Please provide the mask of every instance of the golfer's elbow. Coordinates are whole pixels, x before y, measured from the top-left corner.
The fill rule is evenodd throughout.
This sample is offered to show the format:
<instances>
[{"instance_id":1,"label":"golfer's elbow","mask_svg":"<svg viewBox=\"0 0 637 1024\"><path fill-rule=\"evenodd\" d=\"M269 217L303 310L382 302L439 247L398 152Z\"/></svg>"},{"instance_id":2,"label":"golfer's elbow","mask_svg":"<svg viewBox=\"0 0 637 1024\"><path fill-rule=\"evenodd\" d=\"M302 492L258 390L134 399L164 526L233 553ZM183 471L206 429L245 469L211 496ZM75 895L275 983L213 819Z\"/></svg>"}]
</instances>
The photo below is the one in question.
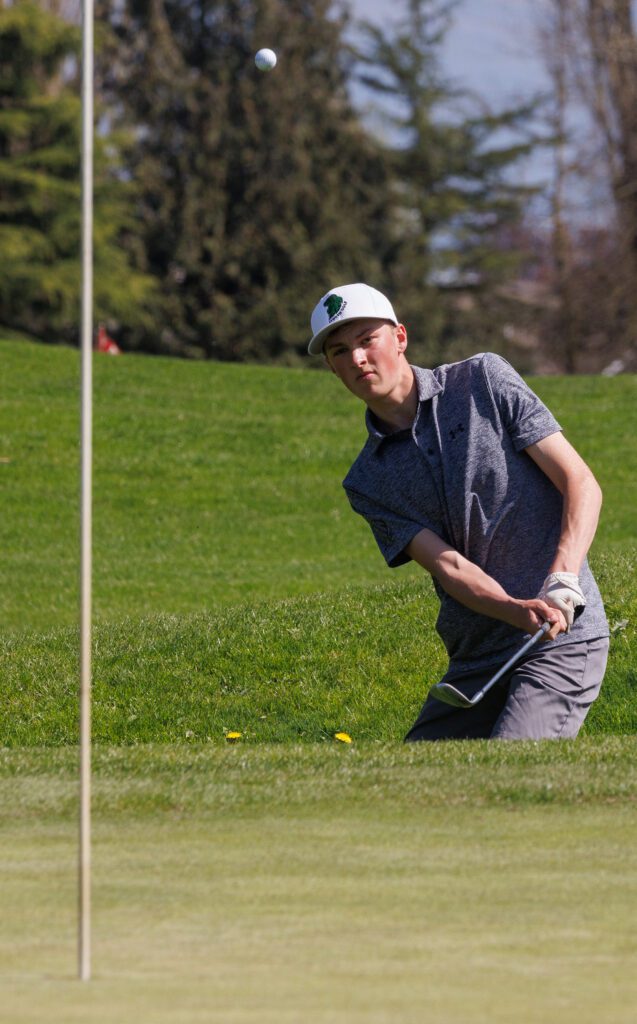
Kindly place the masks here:
<instances>
[{"instance_id":1,"label":"golfer's elbow","mask_svg":"<svg viewBox=\"0 0 637 1024\"><path fill-rule=\"evenodd\" d=\"M580 482L575 497L579 504L585 509L590 521L597 525L599 518L603 502L603 492L599 483L591 470L586 467L586 472Z\"/></svg>"},{"instance_id":2,"label":"golfer's elbow","mask_svg":"<svg viewBox=\"0 0 637 1024\"><path fill-rule=\"evenodd\" d=\"M592 486L594 494L594 502L595 500L598 515L599 517L603 503L603 492L601 487L595 476L591 473L592 482Z\"/></svg>"},{"instance_id":3,"label":"golfer's elbow","mask_svg":"<svg viewBox=\"0 0 637 1024\"><path fill-rule=\"evenodd\" d=\"M444 588L445 583L451 583L463 577L463 567L467 564L465 559L454 549L448 548L443 551L434 558L430 571L431 573L441 584Z\"/></svg>"},{"instance_id":4,"label":"golfer's elbow","mask_svg":"<svg viewBox=\"0 0 637 1024\"><path fill-rule=\"evenodd\" d=\"M594 495L595 509L595 529L597 528L603 503L603 492L598 482L595 479L595 491Z\"/></svg>"}]
</instances>

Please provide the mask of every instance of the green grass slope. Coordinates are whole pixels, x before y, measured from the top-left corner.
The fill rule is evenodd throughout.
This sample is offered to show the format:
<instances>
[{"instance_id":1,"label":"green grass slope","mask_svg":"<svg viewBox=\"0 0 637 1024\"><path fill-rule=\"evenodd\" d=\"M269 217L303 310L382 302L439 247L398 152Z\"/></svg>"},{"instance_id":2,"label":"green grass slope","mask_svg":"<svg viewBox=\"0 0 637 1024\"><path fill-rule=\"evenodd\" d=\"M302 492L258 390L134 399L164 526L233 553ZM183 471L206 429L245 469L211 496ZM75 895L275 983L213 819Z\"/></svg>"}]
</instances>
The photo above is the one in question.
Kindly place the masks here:
<instances>
[{"instance_id":1,"label":"green grass slope","mask_svg":"<svg viewBox=\"0 0 637 1024\"><path fill-rule=\"evenodd\" d=\"M97 621L199 612L248 601L280 599L385 581L390 578L366 524L349 510L340 482L365 437L361 407L330 374L300 370L190 362L134 356L95 357L94 494L94 608ZM77 620L79 373L79 353L65 348L8 341L0 342L4 389L0 406L0 474L4 509L0 522L0 618L3 631L44 630L72 624ZM537 379L532 384L551 406L569 436L594 468L605 490L605 508L594 551L621 550L637 541L634 511L637 473L637 377ZM400 569L401 580L418 578L416 568Z\"/></svg>"},{"instance_id":2,"label":"green grass slope","mask_svg":"<svg viewBox=\"0 0 637 1024\"><path fill-rule=\"evenodd\" d=\"M180 614L252 599L289 596L378 578L383 566L364 525L349 513L339 482L362 439L363 424L347 394L340 392L324 374L289 370L194 363L138 357L95 358L94 496L95 617L104 620L162 612ZM7 343L0 347L5 385L0 424L0 461L6 503L0 538L3 553L0 615L5 628L45 629L77 620L79 367L77 353L66 349Z\"/></svg>"},{"instance_id":3,"label":"green grass slope","mask_svg":"<svg viewBox=\"0 0 637 1024\"><path fill-rule=\"evenodd\" d=\"M429 686L441 676L446 660L434 630L436 603L431 587L416 580L376 587L347 588L337 595L327 594L243 606L191 616L159 616L99 625L94 634L93 737L99 744L178 743L223 743L227 729L242 732L242 743L326 742L340 729L359 740L400 741L415 718ZM77 631L69 628L42 635L21 634L4 639L0 647L0 747L74 744L77 740ZM614 636L603 693L590 712L584 731L594 735L637 732L637 600L636 563L611 554L597 561L599 579L610 599L608 606Z\"/></svg>"}]
</instances>

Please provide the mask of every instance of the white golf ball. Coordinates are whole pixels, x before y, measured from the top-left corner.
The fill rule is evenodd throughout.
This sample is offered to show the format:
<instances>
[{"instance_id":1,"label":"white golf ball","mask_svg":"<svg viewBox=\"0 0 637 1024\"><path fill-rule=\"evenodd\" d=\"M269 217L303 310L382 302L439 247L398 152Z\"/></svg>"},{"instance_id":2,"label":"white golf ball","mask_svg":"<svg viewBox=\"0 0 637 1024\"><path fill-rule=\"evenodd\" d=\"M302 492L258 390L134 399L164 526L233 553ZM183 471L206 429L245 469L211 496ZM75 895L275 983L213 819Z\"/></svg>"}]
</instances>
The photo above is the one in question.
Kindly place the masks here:
<instances>
[{"instance_id":1,"label":"white golf ball","mask_svg":"<svg viewBox=\"0 0 637 1024\"><path fill-rule=\"evenodd\" d=\"M255 63L258 69L262 71L268 71L273 69L277 62L277 57L274 51L268 48L262 48L255 54Z\"/></svg>"}]
</instances>

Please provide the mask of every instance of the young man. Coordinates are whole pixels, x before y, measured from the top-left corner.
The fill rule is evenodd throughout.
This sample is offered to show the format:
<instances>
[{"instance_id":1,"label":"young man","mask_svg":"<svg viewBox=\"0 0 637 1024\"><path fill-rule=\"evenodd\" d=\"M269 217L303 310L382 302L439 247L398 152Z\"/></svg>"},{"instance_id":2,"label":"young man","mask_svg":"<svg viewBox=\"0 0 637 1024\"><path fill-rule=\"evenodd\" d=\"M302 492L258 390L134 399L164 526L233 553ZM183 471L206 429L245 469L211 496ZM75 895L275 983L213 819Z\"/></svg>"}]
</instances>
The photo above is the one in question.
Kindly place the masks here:
<instances>
[{"instance_id":1,"label":"young man","mask_svg":"<svg viewBox=\"0 0 637 1024\"><path fill-rule=\"evenodd\" d=\"M537 645L474 707L459 710L429 696L407 737L407 741L489 737L508 739L574 738L600 688L606 665L609 632L599 591L585 559L600 517L601 491L588 467L564 437L555 418L504 359L489 353L430 370L411 366L406 357L407 333L385 295L364 284L351 284L330 290L317 304L311 318L310 354L322 354L333 372L366 406L367 441L343 483L353 509L366 519L390 568L415 560L431 575L441 605L436 627L450 656L446 680L470 697L478 691L502 663L546 620L551 625L544 642Z\"/></svg>"}]
</instances>

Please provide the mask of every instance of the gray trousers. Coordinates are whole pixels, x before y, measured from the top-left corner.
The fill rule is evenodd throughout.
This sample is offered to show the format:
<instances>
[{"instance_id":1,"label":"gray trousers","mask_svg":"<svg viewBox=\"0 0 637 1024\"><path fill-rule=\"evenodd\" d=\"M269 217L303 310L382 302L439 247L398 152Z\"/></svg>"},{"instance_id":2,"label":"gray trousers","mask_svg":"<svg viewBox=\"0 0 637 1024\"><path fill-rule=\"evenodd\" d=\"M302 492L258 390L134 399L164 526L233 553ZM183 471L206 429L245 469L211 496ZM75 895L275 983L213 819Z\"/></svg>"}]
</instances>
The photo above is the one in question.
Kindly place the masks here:
<instances>
[{"instance_id":1,"label":"gray trousers","mask_svg":"<svg viewBox=\"0 0 637 1024\"><path fill-rule=\"evenodd\" d=\"M510 739L564 739L576 737L590 707L599 693L607 662L609 639L604 638L543 648L542 644L535 648L516 665L472 708L455 708L428 696L417 720L405 738L406 742L429 740L487 738ZM497 670L497 665L487 670L452 677L453 684L470 696L477 692Z\"/></svg>"}]
</instances>

